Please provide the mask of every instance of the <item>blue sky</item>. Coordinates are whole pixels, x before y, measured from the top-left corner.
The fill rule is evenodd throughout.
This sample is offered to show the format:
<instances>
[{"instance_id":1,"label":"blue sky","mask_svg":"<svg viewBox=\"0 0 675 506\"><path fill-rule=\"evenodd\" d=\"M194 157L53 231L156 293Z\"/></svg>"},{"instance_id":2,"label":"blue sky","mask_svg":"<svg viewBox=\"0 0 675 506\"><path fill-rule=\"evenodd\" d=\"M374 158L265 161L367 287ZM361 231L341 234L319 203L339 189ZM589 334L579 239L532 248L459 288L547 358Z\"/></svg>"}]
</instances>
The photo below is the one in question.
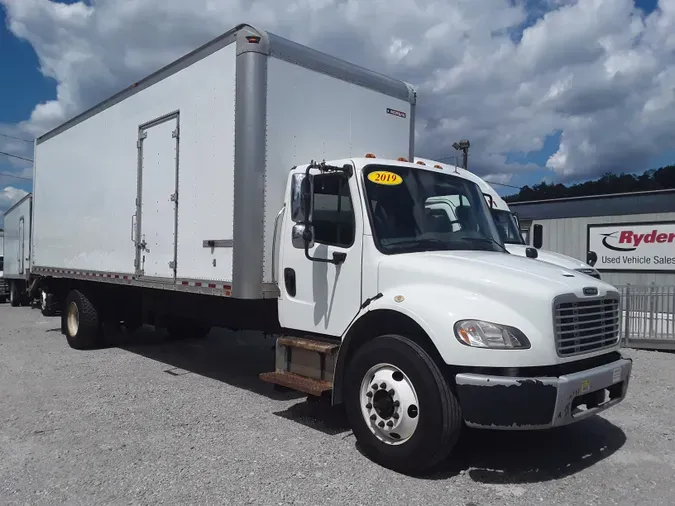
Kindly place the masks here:
<instances>
[{"instance_id":1,"label":"blue sky","mask_svg":"<svg viewBox=\"0 0 675 506\"><path fill-rule=\"evenodd\" d=\"M4 69L9 70L0 74L0 124L13 124L28 119L36 103L56 98L56 81L45 77L40 73L38 59L32 46L27 42L18 39L7 30L4 7L1 7L3 21L0 27L0 59ZM543 169L516 174L510 184L520 185L537 183L544 177L550 177L551 172L543 168L547 159L559 149L560 131L547 137L544 147L540 151L527 153L508 153L506 162L534 163ZM655 168L675 162L675 149L653 157L648 163L649 168ZM650 12L657 6L657 0L637 0L636 4L646 12ZM31 181L12 179L10 185L30 191ZM0 154L0 172L8 172L8 159ZM514 192L508 188L500 187L500 193L507 194ZM4 178L0 187L5 185L11 180ZM61 3L75 3L74 0L61 0ZM541 0L531 0L536 2Z\"/></svg>"}]
</instances>

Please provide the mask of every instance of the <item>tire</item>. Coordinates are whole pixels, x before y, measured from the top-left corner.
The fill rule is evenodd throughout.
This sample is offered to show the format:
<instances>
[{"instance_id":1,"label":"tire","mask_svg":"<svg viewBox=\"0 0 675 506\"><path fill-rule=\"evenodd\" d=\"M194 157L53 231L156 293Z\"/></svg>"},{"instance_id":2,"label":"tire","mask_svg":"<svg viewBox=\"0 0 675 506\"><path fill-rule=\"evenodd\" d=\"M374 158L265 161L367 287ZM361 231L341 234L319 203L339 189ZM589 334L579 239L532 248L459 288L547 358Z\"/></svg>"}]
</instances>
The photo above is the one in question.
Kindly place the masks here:
<instances>
[{"instance_id":1,"label":"tire","mask_svg":"<svg viewBox=\"0 0 675 506\"><path fill-rule=\"evenodd\" d=\"M21 303L21 298L18 293L18 289L17 284L16 282L11 282L10 285L10 305L13 307L19 307Z\"/></svg>"},{"instance_id":2,"label":"tire","mask_svg":"<svg viewBox=\"0 0 675 506\"><path fill-rule=\"evenodd\" d=\"M48 292L41 288L40 293L40 306L41 314L46 317L53 316L55 312L54 311L53 297Z\"/></svg>"},{"instance_id":3,"label":"tire","mask_svg":"<svg viewBox=\"0 0 675 506\"><path fill-rule=\"evenodd\" d=\"M348 365L345 377L344 392L345 408L349 423L364 454L379 465L403 474L417 474L429 470L448 457L456 443L463 425L459 403L451 391L438 366L422 347L407 338L397 335L385 335L368 342L358 349ZM373 374L387 384L383 390L379 384L373 391Z\"/></svg>"},{"instance_id":4,"label":"tire","mask_svg":"<svg viewBox=\"0 0 675 506\"><path fill-rule=\"evenodd\" d=\"M100 345L102 334L102 326L98 311L89 298L83 293L78 290L72 290L66 299L62 316L62 329L66 335L67 341L70 347L75 349L82 350L95 348Z\"/></svg>"}]
</instances>

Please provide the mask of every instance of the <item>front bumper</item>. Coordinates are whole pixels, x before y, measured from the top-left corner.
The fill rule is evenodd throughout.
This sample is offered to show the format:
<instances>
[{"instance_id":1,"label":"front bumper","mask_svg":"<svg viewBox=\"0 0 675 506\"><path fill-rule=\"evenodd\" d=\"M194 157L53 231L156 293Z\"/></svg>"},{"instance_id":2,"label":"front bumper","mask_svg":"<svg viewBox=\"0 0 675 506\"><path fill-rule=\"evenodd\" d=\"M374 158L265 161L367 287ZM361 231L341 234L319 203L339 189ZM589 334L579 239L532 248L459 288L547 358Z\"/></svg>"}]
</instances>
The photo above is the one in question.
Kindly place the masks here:
<instances>
[{"instance_id":1,"label":"front bumper","mask_svg":"<svg viewBox=\"0 0 675 506\"><path fill-rule=\"evenodd\" d=\"M632 360L623 358L616 361L593 368L556 377L512 377L462 373L456 375L457 394L467 425L471 427L506 430L523 430L542 429L565 425L578 421L605 410L619 403L625 398L632 369Z\"/></svg>"}]
</instances>

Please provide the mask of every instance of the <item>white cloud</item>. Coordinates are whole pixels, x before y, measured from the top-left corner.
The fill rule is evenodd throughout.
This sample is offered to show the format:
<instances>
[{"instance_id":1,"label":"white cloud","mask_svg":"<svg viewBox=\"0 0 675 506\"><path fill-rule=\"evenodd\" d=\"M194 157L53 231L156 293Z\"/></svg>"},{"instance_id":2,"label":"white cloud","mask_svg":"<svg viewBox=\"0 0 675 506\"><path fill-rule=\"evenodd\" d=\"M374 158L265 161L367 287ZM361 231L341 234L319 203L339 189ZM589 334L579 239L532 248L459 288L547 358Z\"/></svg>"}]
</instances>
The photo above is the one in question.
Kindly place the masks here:
<instances>
[{"instance_id":1,"label":"white cloud","mask_svg":"<svg viewBox=\"0 0 675 506\"><path fill-rule=\"evenodd\" d=\"M4 212L6 210L26 195L27 195L27 192L21 189L10 186L8 186L0 190L0 211Z\"/></svg>"},{"instance_id":2,"label":"white cloud","mask_svg":"<svg viewBox=\"0 0 675 506\"><path fill-rule=\"evenodd\" d=\"M659 8L647 17L629 0L296 0L291 2L227 0L104 0L66 5L43 0L0 0L6 6L9 29L16 35L30 42L39 56L42 73L57 82L57 99L37 105L29 119L17 126L17 131L32 138L237 24L245 21L337 56L411 82L419 86L418 154L434 158L454 155L450 144L461 137L472 140L471 164L479 173L503 176L533 169L532 165L505 164L505 153L538 151L547 135L562 131L560 149L546 163L561 178L573 179L632 168L645 168L649 158L671 148L675 123L675 0L659 0Z\"/></svg>"}]
</instances>

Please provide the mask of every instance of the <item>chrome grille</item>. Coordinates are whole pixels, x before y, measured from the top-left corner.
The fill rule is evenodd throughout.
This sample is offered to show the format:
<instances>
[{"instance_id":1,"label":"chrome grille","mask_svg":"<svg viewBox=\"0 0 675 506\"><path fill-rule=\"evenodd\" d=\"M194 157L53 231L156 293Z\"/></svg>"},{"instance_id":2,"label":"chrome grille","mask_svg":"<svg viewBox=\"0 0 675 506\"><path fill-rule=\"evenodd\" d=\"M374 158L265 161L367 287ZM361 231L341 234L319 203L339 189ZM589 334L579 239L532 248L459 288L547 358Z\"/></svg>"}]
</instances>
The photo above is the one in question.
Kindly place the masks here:
<instances>
[{"instance_id":1,"label":"chrome grille","mask_svg":"<svg viewBox=\"0 0 675 506\"><path fill-rule=\"evenodd\" d=\"M577 299L575 296L573 300L560 300L555 303L554 321L555 337L558 356L572 356L595 351L614 346L619 340L619 296L611 296L602 299L586 300Z\"/></svg>"}]
</instances>

